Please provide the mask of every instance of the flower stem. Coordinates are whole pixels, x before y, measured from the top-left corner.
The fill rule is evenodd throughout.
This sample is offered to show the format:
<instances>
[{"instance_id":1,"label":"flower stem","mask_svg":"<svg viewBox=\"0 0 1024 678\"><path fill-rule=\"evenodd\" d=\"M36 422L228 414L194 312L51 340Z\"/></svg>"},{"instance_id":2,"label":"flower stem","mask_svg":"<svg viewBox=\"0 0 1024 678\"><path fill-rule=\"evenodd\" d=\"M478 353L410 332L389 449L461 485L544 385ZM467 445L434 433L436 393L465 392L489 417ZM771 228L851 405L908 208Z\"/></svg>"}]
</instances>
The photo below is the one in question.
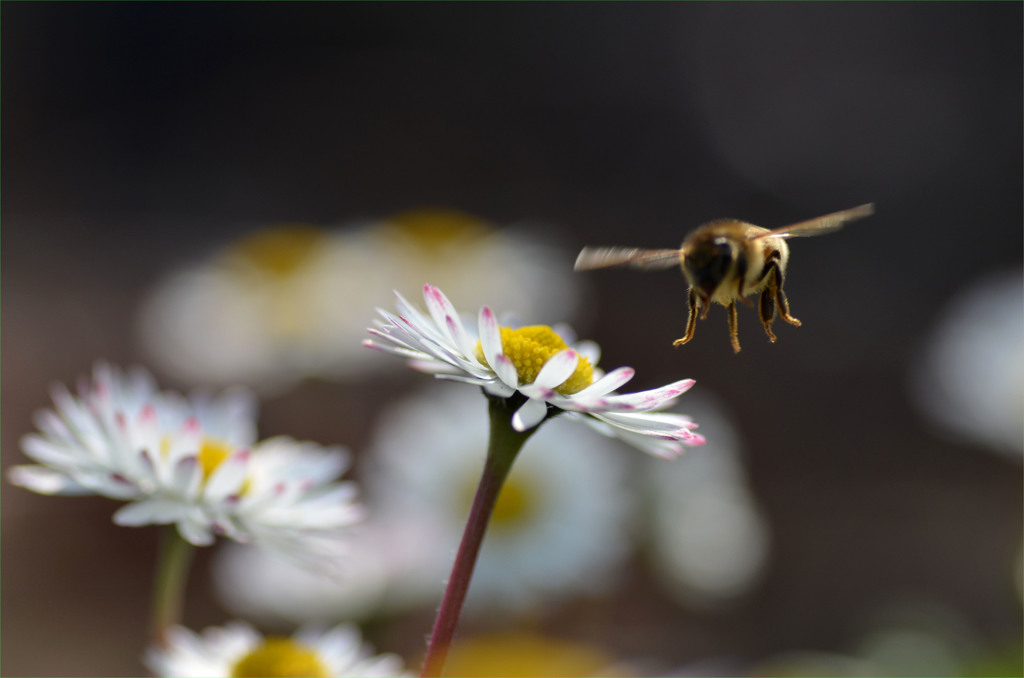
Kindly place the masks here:
<instances>
[{"instance_id":1,"label":"flower stem","mask_svg":"<svg viewBox=\"0 0 1024 678\"><path fill-rule=\"evenodd\" d=\"M536 431L537 427L524 432L516 432L511 425L512 414L523 403L518 393L511 398L488 397L490 421L490 436L487 455L479 484L473 500L463 535L430 638L421 673L423 677L441 675L458 622L485 531L503 485L518 453L528 438Z\"/></svg>"},{"instance_id":2,"label":"flower stem","mask_svg":"<svg viewBox=\"0 0 1024 678\"><path fill-rule=\"evenodd\" d=\"M183 539L178 532L174 524L163 527L161 539L154 585L154 592L152 617L154 639L161 646L166 645L167 633L171 626L180 623L183 609L185 585L194 547Z\"/></svg>"}]
</instances>

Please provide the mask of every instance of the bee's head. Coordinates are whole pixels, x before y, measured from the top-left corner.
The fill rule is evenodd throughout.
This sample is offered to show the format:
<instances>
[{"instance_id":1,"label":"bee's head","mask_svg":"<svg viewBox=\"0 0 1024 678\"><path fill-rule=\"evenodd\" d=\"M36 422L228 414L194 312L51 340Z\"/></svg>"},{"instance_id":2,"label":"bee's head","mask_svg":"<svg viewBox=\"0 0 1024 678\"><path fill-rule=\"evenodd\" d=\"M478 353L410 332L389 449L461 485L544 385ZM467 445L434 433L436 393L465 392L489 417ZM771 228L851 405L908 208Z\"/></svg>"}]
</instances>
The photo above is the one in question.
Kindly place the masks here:
<instances>
[{"instance_id":1,"label":"bee's head","mask_svg":"<svg viewBox=\"0 0 1024 678\"><path fill-rule=\"evenodd\" d=\"M683 270L690 284L705 302L709 301L719 287L729 280L735 278L738 263L741 257L737 245L732 238L720 234L708 234L704 237L696 237L686 245L686 254L683 260Z\"/></svg>"}]
</instances>

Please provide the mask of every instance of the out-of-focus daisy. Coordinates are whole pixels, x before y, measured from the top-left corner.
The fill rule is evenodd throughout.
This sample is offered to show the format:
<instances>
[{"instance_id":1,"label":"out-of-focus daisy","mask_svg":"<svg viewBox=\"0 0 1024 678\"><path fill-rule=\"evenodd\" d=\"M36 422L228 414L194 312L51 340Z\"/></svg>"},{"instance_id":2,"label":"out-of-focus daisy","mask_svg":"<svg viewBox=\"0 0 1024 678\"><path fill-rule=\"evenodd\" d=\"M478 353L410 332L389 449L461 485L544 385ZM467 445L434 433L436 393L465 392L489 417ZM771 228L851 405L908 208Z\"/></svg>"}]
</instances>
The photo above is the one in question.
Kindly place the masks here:
<instances>
[{"instance_id":1,"label":"out-of-focus daisy","mask_svg":"<svg viewBox=\"0 0 1024 678\"><path fill-rule=\"evenodd\" d=\"M21 449L38 464L12 467L9 477L13 483L44 494L96 494L130 502L116 511L113 518L118 525L176 524L180 535L193 545L210 545L218 534L295 554L309 547L315 551L318 537L345 528L360 519L363 510L355 501L356 487L350 482L334 482L349 464L346 451L279 437L255 443L255 401L246 391L229 391L218 397L197 394L188 400L174 393L158 391L153 378L141 367L125 372L102 363L95 367L92 380L82 380L77 397L60 384L52 392L56 410L43 410L36 415L39 432L24 436Z\"/></svg>"},{"instance_id":2,"label":"out-of-focus daisy","mask_svg":"<svg viewBox=\"0 0 1024 678\"><path fill-rule=\"evenodd\" d=\"M1024 446L1024 383L1020 377L1024 368L1024 293L1022 289L1022 275L1019 270L992 275L976 282L956 296L948 305L929 339L913 377L913 390L920 407L936 424L963 437L978 441L994 450L1020 462Z\"/></svg>"},{"instance_id":3,"label":"out-of-focus daisy","mask_svg":"<svg viewBox=\"0 0 1024 678\"><path fill-rule=\"evenodd\" d=\"M378 222L362 233L368 244L379 251L378 257L397 263L388 287L378 292L376 306L382 306L390 302L394 290L411 295L419 290L424 280L430 280L474 309L489 302L501 308L515 309L526 317L549 321L572 317L579 302L582 282L566 263L572 255L547 235L541 238L539 231L550 233L552 228L531 228L529 224L513 224L500 228L478 217L455 210L439 208L405 210Z\"/></svg>"},{"instance_id":4,"label":"out-of-focus daisy","mask_svg":"<svg viewBox=\"0 0 1024 678\"><path fill-rule=\"evenodd\" d=\"M387 287L391 262L371 260L360 239L306 224L284 224L247 234L201 264L171 273L157 285L143 306L139 319L141 339L159 367L191 383L241 383L262 387L282 387L308 375L323 375L348 364L356 364L357 324L354 319L372 311L376 303L368 291Z\"/></svg>"},{"instance_id":5,"label":"out-of-focus daisy","mask_svg":"<svg viewBox=\"0 0 1024 678\"><path fill-rule=\"evenodd\" d=\"M156 676L175 678L296 677L311 678L400 676L404 672L402 660L394 655L374 655L373 650L363 643L359 632L354 626L344 625L328 629L311 625L301 628L291 637L264 637L249 625L236 621L221 627L210 627L199 634L178 625L168 631L166 647L152 646L144 657L146 663Z\"/></svg>"},{"instance_id":6,"label":"out-of-focus daisy","mask_svg":"<svg viewBox=\"0 0 1024 678\"><path fill-rule=\"evenodd\" d=\"M674 597L684 604L708 606L725 603L750 590L757 581L768 556L770 541L768 525L748 485L742 459L741 446L734 427L717 404L705 394L688 401L688 408L699 420L710 442L703 454L686 456L671 465L648 464L646 476L650 492L645 494L650 504L649 547L654 571Z\"/></svg>"},{"instance_id":7,"label":"out-of-focus daisy","mask_svg":"<svg viewBox=\"0 0 1024 678\"><path fill-rule=\"evenodd\" d=\"M596 366L600 349L592 342L581 342L571 347L572 338L567 327L558 332L550 326L501 327L489 306L481 307L477 326L463 321L446 296L436 286L424 285L423 292L428 311L426 315L398 294L398 315L380 312L386 322L369 332L375 337L364 344L408 359L411 367L441 378L481 386L488 395L509 399L515 396L522 401L511 420L512 428L520 432L533 429L553 412L565 412L569 417L581 419L606 435L615 436L654 456L672 458L682 453L684 447L703 444L704 438L692 431L697 426L686 416L659 412L673 405L695 382L687 378L656 389L623 395L613 393L633 377L634 369L622 366L605 375Z\"/></svg>"},{"instance_id":8,"label":"out-of-focus daisy","mask_svg":"<svg viewBox=\"0 0 1024 678\"><path fill-rule=\"evenodd\" d=\"M374 614L400 613L415 607L435 605L465 521L487 442L486 408L477 395L468 390L439 385L390 409L379 421L378 432L366 454L365 481L371 516L349 540L345 576L335 581L298 568L272 555L241 547L223 550L215 564L215 578L222 598L233 612L269 621L301 622L310 619L362 619ZM595 594L607 589L632 546L629 540L630 502L623 459L614 441L556 418L538 431L518 460L499 498L473 578L468 603L470 610L530 610L572 595Z\"/></svg>"},{"instance_id":9,"label":"out-of-focus daisy","mask_svg":"<svg viewBox=\"0 0 1024 678\"><path fill-rule=\"evenodd\" d=\"M195 383L242 383L265 388L285 387L305 377L351 378L394 366L393 361L377 359L361 349L365 318L391 299L392 290L415 291L425 279L437 280L459 292L461 297L479 305L489 299L540 317L563 317L576 307L579 281L556 260L564 256L554 244L519 229L498 229L482 220L453 210L430 209L405 212L374 222L363 222L331 230L304 224L282 224L251 233L233 242L203 263L170 274L154 288L140 315L141 338L160 368Z\"/></svg>"}]
</instances>

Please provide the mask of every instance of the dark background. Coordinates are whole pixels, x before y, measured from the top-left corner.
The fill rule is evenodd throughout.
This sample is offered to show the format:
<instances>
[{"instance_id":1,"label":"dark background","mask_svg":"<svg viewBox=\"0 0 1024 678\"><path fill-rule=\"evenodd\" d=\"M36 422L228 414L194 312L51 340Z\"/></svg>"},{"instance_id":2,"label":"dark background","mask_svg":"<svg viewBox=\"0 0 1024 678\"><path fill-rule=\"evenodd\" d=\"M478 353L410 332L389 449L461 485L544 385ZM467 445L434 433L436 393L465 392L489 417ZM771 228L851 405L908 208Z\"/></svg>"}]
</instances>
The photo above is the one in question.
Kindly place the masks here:
<instances>
[{"instance_id":1,"label":"dark background","mask_svg":"<svg viewBox=\"0 0 1024 678\"><path fill-rule=\"evenodd\" d=\"M868 609L900 597L931 599L955 609L993 647L1021 637L1021 607L1012 579L1022 533L1020 465L947 437L910 403L909 374L940 309L955 291L989 271L1019 268L1021 260L1022 5L1018 3L685 3L681 4L3 3L0 25L2 104L3 467L25 461L17 446L53 381L71 382L101 356L123 365L144 360L132 326L144 290L169 268L250 227L276 221L341 222L428 204L462 209L501 224L529 218L552 224L567 243L675 247L692 226L725 215L773 227L874 200L878 215L827 238L796 241L786 291L803 328L776 325L779 343L768 345L751 310L740 308L741 355L731 354L723 311L715 308L688 347L671 349L685 322L685 287L678 274L590 273L598 293L585 334L602 343L605 365L635 365L638 389L688 375L731 406L750 449L750 480L772 526L774 553L763 583L740 606L714 615L672 606L647 590L618 622L634 632L599 629L590 637L625 655L645 653L678 664L720 654L751 660L796 647L844 652ZM140 673L156 532L114 528L108 500L40 497L5 484L3 491L3 672L8 675L120 675ZM311 384L262 403L261 431L361 446L388 387L365 383L348 389ZM185 620L196 629L226 620L208 597L201 553ZM380 649L415 654L430 618L393 630L368 630Z\"/></svg>"}]
</instances>

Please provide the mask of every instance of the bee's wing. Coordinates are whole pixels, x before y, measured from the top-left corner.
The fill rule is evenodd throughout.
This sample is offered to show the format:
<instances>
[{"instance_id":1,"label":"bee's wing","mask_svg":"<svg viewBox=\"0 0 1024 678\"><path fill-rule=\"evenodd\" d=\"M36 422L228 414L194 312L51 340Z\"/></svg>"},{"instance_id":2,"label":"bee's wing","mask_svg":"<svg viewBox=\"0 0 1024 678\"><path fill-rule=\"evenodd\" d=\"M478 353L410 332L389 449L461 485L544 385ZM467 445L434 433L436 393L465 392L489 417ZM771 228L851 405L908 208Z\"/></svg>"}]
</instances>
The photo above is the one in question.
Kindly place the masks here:
<instances>
[{"instance_id":1,"label":"bee's wing","mask_svg":"<svg viewBox=\"0 0 1024 678\"><path fill-rule=\"evenodd\" d=\"M636 268L651 269L666 268L679 265L682 251L678 249L648 249L613 247L584 247L580 253L575 263L574 270L578 271L589 270L622 265L629 265Z\"/></svg>"},{"instance_id":2,"label":"bee's wing","mask_svg":"<svg viewBox=\"0 0 1024 678\"><path fill-rule=\"evenodd\" d=\"M810 220L786 226L758 235L755 239L766 237L803 237L820 235L838 230L847 223L862 218L872 215L874 211L874 204L870 203L853 208L818 217Z\"/></svg>"}]
</instances>

